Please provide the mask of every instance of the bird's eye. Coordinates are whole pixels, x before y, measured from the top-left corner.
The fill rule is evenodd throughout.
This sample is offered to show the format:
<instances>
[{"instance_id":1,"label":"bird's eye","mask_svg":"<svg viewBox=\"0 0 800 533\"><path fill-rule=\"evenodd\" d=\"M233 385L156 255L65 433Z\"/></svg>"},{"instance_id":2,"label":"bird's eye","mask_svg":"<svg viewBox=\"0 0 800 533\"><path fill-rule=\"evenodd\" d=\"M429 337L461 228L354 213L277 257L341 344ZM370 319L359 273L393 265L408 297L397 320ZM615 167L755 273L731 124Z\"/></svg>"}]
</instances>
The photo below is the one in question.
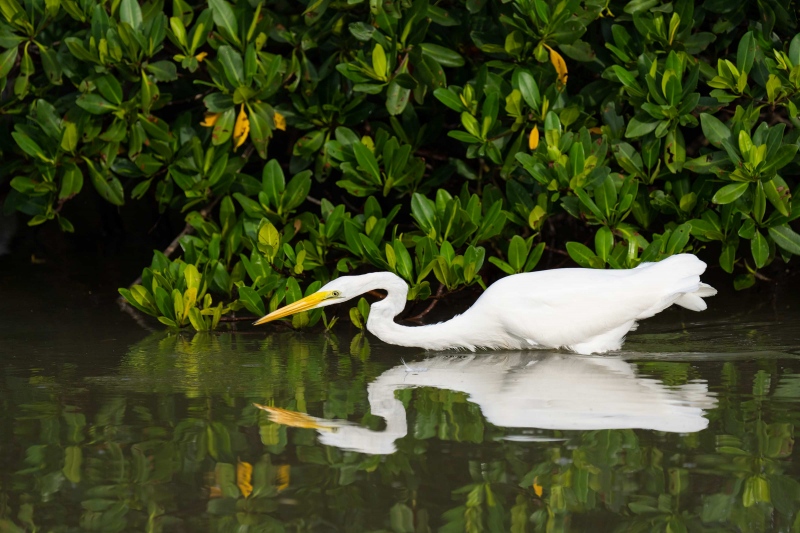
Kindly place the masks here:
<instances>
[{"instance_id":1,"label":"bird's eye","mask_svg":"<svg viewBox=\"0 0 800 533\"><path fill-rule=\"evenodd\" d=\"M332 297L340 297L341 293L338 291L333 291L332 293Z\"/></svg>"}]
</instances>

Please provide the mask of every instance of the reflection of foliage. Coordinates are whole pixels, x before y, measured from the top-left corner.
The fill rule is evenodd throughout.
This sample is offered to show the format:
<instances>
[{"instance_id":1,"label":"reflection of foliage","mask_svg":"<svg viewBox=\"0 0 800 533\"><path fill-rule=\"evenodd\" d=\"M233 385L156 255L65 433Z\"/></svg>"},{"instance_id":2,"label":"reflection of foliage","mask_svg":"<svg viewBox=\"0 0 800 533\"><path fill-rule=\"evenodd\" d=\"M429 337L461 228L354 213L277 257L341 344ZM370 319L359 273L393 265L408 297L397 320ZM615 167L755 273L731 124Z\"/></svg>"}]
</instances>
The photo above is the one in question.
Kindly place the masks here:
<instances>
[{"instance_id":1,"label":"reflection of foliage","mask_svg":"<svg viewBox=\"0 0 800 533\"><path fill-rule=\"evenodd\" d=\"M383 423L369 412L366 385L394 364L377 363L364 336L340 342L333 335L309 344L288 333L262 339L239 335L156 335L132 347L113 377L79 381L72 368L24 377L8 372L0 389L0 463L8 465L0 474L0 531L241 531L396 531L560 531L607 530L643 532L793 530L800 514L800 486L792 469L796 402L800 399L800 376L780 373L778 363L762 362L755 373L746 374L732 362L717 365L719 378L703 375L709 368L692 363L643 362L639 369L675 387L701 377L721 384L718 408L709 413L711 428L704 433L681 435L638 430L552 431L543 435L557 439L540 442L505 441L506 430L492 426L464 393L431 388L405 389L396 393L408 412L409 433L396 442L397 453L375 457L320 444L313 428L287 428L271 421L253 402L330 418L347 419L377 431Z\"/></svg>"}]
</instances>

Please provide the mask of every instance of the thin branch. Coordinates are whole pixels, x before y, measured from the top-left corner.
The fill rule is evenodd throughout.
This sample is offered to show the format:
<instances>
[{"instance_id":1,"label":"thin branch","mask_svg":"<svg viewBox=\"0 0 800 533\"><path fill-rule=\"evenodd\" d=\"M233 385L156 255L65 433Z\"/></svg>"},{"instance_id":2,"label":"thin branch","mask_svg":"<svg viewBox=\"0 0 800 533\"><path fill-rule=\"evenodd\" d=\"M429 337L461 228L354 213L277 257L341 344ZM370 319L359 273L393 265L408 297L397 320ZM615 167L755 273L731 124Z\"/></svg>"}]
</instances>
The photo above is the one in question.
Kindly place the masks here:
<instances>
[{"instance_id":1,"label":"thin branch","mask_svg":"<svg viewBox=\"0 0 800 533\"><path fill-rule=\"evenodd\" d=\"M772 282L772 279L762 274L757 271L753 271L752 273L754 277L760 280L768 282Z\"/></svg>"},{"instance_id":2,"label":"thin branch","mask_svg":"<svg viewBox=\"0 0 800 533\"><path fill-rule=\"evenodd\" d=\"M228 317L222 316L219 321L222 322L235 322L254 321L258 319L258 317L252 316L246 316L242 317L232 316Z\"/></svg>"},{"instance_id":3,"label":"thin branch","mask_svg":"<svg viewBox=\"0 0 800 533\"><path fill-rule=\"evenodd\" d=\"M431 159L441 161L447 161L451 158L448 156L431 150L420 148L414 153L427 159Z\"/></svg>"},{"instance_id":4,"label":"thin branch","mask_svg":"<svg viewBox=\"0 0 800 533\"><path fill-rule=\"evenodd\" d=\"M424 317L433 310L438 303L441 299L444 289L444 285L440 283L436 293L433 297L432 301L422 312L415 316L405 319L406 321L421 322Z\"/></svg>"}]
</instances>

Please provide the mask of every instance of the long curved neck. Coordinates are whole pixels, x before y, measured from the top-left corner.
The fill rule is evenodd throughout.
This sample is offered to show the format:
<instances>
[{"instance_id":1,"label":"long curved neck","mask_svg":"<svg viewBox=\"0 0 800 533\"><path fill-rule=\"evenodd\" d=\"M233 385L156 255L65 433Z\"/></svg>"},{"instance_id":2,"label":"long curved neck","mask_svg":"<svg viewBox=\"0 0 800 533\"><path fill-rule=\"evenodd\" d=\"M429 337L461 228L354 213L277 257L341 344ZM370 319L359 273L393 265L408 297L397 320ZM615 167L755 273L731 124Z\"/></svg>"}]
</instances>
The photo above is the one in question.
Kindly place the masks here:
<instances>
[{"instance_id":1,"label":"long curved neck","mask_svg":"<svg viewBox=\"0 0 800 533\"><path fill-rule=\"evenodd\" d=\"M409 287L401 278L391 273L384 272L365 275L365 284L368 288L363 292L378 289L387 291L387 297L372 305L367 322L367 329L384 342L396 345L437 350L459 347L474 349L475 347L469 340L469 336L462 324L462 315L445 322L425 326L407 327L395 323L394 319L405 307Z\"/></svg>"}]
</instances>

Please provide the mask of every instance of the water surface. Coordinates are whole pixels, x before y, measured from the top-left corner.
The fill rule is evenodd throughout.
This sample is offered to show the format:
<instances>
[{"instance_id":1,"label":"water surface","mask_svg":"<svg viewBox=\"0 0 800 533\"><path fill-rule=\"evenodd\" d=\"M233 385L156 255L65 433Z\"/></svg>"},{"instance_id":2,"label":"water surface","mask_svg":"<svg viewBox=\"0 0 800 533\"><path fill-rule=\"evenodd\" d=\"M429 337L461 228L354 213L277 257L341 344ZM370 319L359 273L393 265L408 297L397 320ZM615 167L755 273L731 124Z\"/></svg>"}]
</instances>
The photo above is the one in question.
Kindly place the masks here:
<instances>
[{"instance_id":1,"label":"water surface","mask_svg":"<svg viewBox=\"0 0 800 533\"><path fill-rule=\"evenodd\" d=\"M157 531L195 532L366 531L416 532L437 531L793 531L800 527L800 473L794 443L800 397L800 313L792 291L721 295L704 314L673 310L643 324L618 354L593 357L554 352L429 353L391 347L346 327L327 334L271 327L210 334L148 332L111 304L74 308L72 293L19 304L0 301L2 366L0 388L0 532Z\"/></svg>"}]
</instances>

